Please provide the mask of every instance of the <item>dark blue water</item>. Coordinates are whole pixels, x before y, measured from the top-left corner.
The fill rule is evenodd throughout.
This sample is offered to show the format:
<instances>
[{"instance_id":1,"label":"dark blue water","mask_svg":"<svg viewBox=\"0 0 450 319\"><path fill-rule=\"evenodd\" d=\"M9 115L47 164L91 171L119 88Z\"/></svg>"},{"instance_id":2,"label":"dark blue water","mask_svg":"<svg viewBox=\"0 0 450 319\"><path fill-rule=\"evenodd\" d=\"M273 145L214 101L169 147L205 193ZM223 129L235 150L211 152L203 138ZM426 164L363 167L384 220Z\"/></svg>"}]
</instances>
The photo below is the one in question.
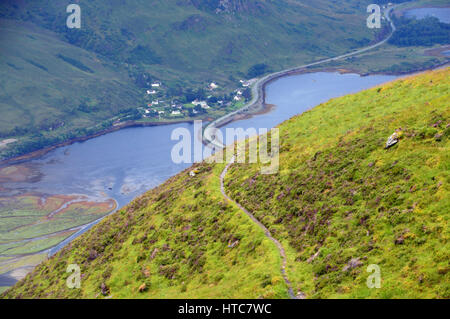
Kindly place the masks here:
<instances>
[{"instance_id":1,"label":"dark blue water","mask_svg":"<svg viewBox=\"0 0 450 319\"><path fill-rule=\"evenodd\" d=\"M438 18L441 22L450 24L450 8L419 8L415 9L412 9L405 12L405 17L410 18L422 19L428 16L430 16Z\"/></svg>"},{"instance_id":2,"label":"dark blue water","mask_svg":"<svg viewBox=\"0 0 450 319\"><path fill-rule=\"evenodd\" d=\"M181 170L189 166L188 164L174 164L171 159L171 150L176 141L170 141L171 133L175 128L182 127L192 130L192 124L178 124L159 126L130 128L121 130L86 141L59 148L38 159L30 161L44 174L41 180L28 186L34 190L45 193L78 193L102 197L111 197L117 200L119 206L125 205L132 199L143 192L161 183Z\"/></svg>"}]
</instances>

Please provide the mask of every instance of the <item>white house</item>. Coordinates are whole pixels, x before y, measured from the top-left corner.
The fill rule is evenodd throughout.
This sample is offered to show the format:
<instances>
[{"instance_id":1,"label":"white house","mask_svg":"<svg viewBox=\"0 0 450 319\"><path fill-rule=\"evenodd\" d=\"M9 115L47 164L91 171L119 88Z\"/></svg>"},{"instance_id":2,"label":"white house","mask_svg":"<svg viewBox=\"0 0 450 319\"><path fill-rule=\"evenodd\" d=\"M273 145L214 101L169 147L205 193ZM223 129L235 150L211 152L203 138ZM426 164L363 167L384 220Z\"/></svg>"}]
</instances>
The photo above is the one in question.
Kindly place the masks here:
<instances>
[{"instance_id":1,"label":"white house","mask_svg":"<svg viewBox=\"0 0 450 319\"><path fill-rule=\"evenodd\" d=\"M240 101L241 99L241 97L237 95L235 96L234 97L235 102L236 101Z\"/></svg>"},{"instance_id":2,"label":"white house","mask_svg":"<svg viewBox=\"0 0 450 319\"><path fill-rule=\"evenodd\" d=\"M155 94L158 93L154 90L148 90L146 91L148 95L153 94Z\"/></svg>"},{"instance_id":3,"label":"white house","mask_svg":"<svg viewBox=\"0 0 450 319\"><path fill-rule=\"evenodd\" d=\"M173 110L175 111L172 111L171 115L179 115L182 113L178 110Z\"/></svg>"},{"instance_id":4,"label":"white house","mask_svg":"<svg viewBox=\"0 0 450 319\"><path fill-rule=\"evenodd\" d=\"M218 88L218 85L213 82L209 85L210 89L214 90L214 89Z\"/></svg>"},{"instance_id":5,"label":"white house","mask_svg":"<svg viewBox=\"0 0 450 319\"><path fill-rule=\"evenodd\" d=\"M161 84L159 83L152 83L151 86L154 87L160 87Z\"/></svg>"},{"instance_id":6,"label":"white house","mask_svg":"<svg viewBox=\"0 0 450 319\"><path fill-rule=\"evenodd\" d=\"M207 103L206 101L201 101L195 100L191 102L194 105L199 105L203 108L206 109L210 108Z\"/></svg>"}]
</instances>

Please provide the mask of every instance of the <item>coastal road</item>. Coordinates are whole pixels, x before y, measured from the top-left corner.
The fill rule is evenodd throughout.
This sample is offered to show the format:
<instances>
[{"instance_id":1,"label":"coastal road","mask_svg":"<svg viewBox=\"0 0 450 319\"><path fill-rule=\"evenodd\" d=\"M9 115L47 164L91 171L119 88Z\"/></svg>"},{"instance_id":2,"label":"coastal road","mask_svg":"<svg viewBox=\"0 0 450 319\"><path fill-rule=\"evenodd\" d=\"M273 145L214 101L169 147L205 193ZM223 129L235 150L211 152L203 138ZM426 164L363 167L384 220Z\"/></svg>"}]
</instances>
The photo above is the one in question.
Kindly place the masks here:
<instances>
[{"instance_id":1,"label":"coastal road","mask_svg":"<svg viewBox=\"0 0 450 319\"><path fill-rule=\"evenodd\" d=\"M301 71L309 67L343 59L357 55L374 49L386 43L392 36L396 30L396 27L390 17L391 11L399 5L394 5L385 9L383 12L384 17L389 23L391 27L391 31L386 38L375 44L344 54L338 56L317 61L270 74L256 81L252 88L252 98L246 105L239 109L229 113L211 122L205 129L203 133L203 140L207 146L212 144L221 148L226 147L221 143L214 140L214 130L228 122L233 117L246 111L253 106L263 103L263 95L264 85L276 78Z\"/></svg>"},{"instance_id":2,"label":"coastal road","mask_svg":"<svg viewBox=\"0 0 450 319\"><path fill-rule=\"evenodd\" d=\"M390 6L383 11L384 16L391 26L391 32L385 39L373 45L345 54L335 57L322 60L308 64L274 73L259 79L252 88L252 100L242 108L226 115L210 123L205 129L203 136L203 140L208 145L214 145L219 148L226 147L220 142L215 140L214 135L214 130L222 125L235 115L245 111L257 103L263 103L263 94L264 86L267 82L284 75L300 71L308 67L342 59L356 55L373 49L382 45L388 41L396 30L394 23L390 18L390 14L396 6ZM273 237L268 229L250 212L226 194L224 183L225 178L229 168L236 160L234 155L221 173L220 178L221 192L225 199L234 204L243 212L264 232L265 236L275 244L279 252L282 259L281 273L288 288L288 293L291 299L304 299L305 295L301 292L295 294L291 284L286 273L286 268L287 262L285 250L283 246L277 239Z\"/></svg>"}]
</instances>

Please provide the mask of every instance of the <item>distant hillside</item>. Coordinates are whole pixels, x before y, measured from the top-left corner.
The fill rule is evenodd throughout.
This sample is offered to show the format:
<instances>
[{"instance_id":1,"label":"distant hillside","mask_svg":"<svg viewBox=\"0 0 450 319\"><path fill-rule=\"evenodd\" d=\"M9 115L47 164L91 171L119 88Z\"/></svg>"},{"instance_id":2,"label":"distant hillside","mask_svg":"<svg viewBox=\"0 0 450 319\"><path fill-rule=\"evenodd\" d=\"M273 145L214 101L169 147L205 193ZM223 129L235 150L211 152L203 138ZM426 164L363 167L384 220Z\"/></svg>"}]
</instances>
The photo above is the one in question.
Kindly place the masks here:
<instances>
[{"instance_id":1,"label":"distant hillside","mask_svg":"<svg viewBox=\"0 0 450 319\"><path fill-rule=\"evenodd\" d=\"M137 108L147 106L146 90L153 81L162 81L164 89L161 99L169 101L175 98L190 96L189 92L205 89L213 80L224 93L229 93L239 85L238 80L255 76L255 66L264 65L264 72L277 70L345 52L367 44L375 39L374 31L365 27L367 1L351 0L340 3L322 0L292 1L235 0L219 1L190 0L124 1L77 1L81 8L81 29L67 29L66 2L46 0L30 1L5 0L0 5L0 38L2 45L0 51L0 73L2 84L0 91L0 105L3 115L0 120L0 139L18 138L18 142L10 145L10 151L1 150L0 159L15 156L76 137L88 135L110 127L115 120L136 117Z\"/></svg>"},{"instance_id":2,"label":"distant hillside","mask_svg":"<svg viewBox=\"0 0 450 319\"><path fill-rule=\"evenodd\" d=\"M332 100L280 124L280 173L273 175L260 175L259 165L233 164L224 180L227 193L254 214L286 248L288 260L287 273L295 292L302 291L309 298L349 297L364 298L449 298L449 227L450 198L449 194L450 68L406 78L355 94ZM275 246L251 220L233 204L225 201L220 191L220 176L225 164L201 164L194 165L197 174L191 178L187 169L104 220L36 269L2 296L9 298L90 298L110 296L114 298L132 297L143 298L288 298L287 290L280 273L281 260ZM66 266L73 263L79 264L82 274L82 288L70 290L66 286ZM366 285L368 264L377 264L381 271L381 289L369 289ZM386 140L396 130L399 139L397 144L385 150Z\"/></svg>"}]
</instances>

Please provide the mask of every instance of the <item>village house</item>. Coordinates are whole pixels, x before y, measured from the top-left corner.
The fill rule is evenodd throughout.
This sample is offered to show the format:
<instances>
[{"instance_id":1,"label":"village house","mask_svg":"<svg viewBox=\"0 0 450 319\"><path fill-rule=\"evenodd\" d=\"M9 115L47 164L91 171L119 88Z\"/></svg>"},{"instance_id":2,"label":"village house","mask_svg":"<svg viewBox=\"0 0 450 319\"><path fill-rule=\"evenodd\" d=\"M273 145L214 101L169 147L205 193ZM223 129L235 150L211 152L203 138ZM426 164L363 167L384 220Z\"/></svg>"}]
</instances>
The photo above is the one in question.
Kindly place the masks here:
<instances>
[{"instance_id":1,"label":"village house","mask_svg":"<svg viewBox=\"0 0 450 319\"><path fill-rule=\"evenodd\" d=\"M192 100L192 104L196 106L199 105L203 108L205 109L209 109L210 108L206 101L198 101L197 99L193 101Z\"/></svg>"}]
</instances>

